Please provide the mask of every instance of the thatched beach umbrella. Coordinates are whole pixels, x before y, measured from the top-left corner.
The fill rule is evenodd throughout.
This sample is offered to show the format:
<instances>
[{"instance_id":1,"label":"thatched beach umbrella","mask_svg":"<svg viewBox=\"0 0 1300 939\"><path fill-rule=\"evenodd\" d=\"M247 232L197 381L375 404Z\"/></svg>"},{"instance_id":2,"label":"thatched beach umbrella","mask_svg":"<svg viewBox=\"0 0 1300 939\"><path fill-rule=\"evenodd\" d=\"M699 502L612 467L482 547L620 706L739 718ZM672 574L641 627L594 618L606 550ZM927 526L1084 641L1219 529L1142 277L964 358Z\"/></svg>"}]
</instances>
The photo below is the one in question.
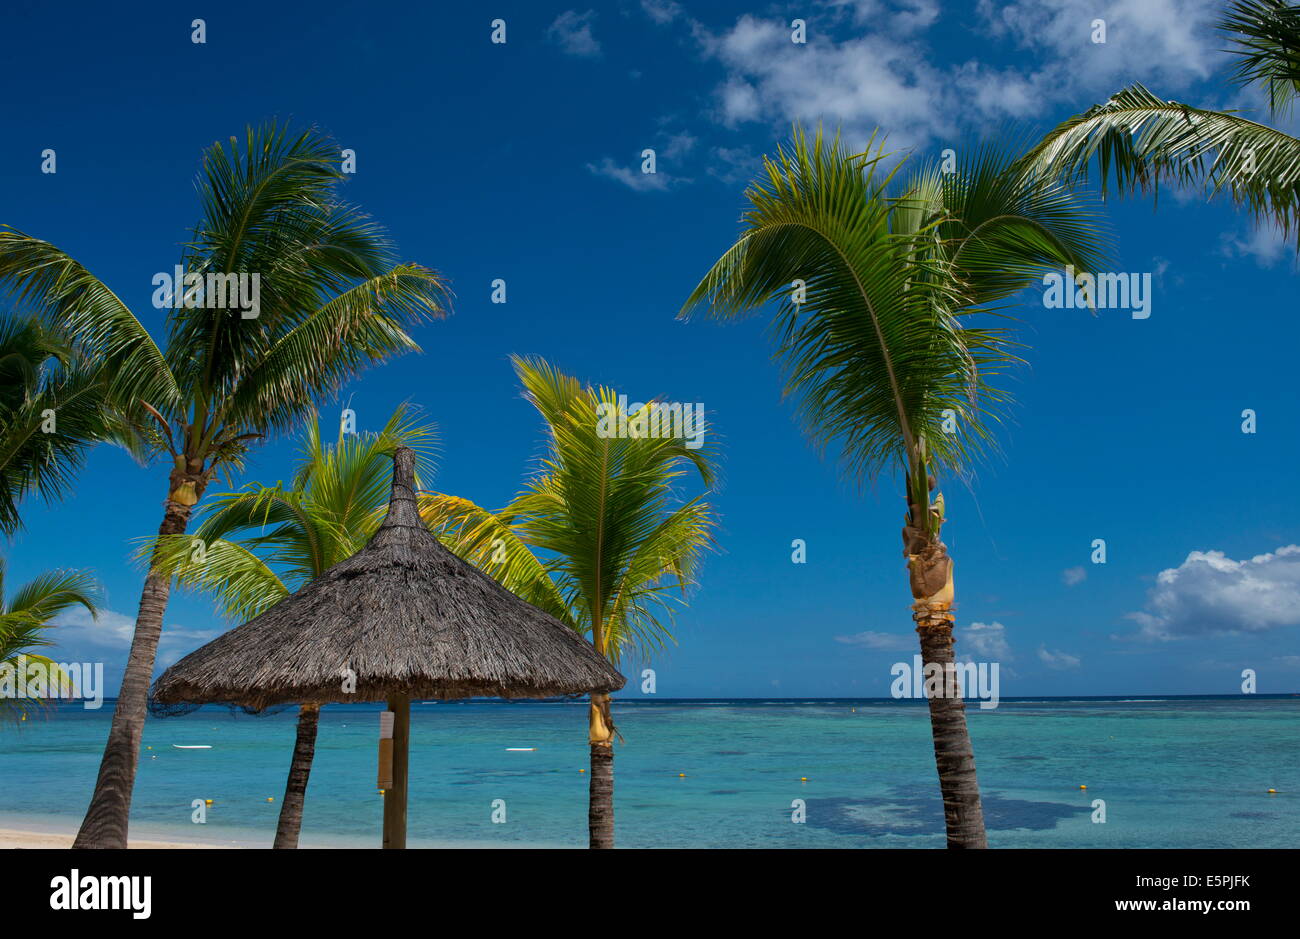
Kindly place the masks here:
<instances>
[{"instance_id":1,"label":"thatched beach umbrella","mask_svg":"<svg viewBox=\"0 0 1300 939\"><path fill-rule=\"evenodd\" d=\"M384 796L384 848L405 847L410 700L480 697L531 698L619 690L626 681L587 641L548 614L532 606L444 547L422 522L414 495L414 452L400 447L395 453L391 501L386 518L370 542L357 554L333 567L266 612L197 649L165 671L152 688L157 706L221 703L257 710L284 703L312 704L387 701L392 714L392 782Z\"/></svg>"}]
</instances>

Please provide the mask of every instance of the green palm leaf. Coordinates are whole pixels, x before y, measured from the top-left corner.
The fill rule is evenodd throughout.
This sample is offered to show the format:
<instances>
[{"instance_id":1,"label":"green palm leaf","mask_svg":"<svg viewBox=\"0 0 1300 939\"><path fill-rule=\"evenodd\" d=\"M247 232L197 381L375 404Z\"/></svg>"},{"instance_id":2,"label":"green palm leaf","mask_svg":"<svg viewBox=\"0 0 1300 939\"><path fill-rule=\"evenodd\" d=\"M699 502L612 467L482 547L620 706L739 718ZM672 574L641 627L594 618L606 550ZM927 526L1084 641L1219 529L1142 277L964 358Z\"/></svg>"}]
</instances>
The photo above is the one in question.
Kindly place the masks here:
<instances>
[{"instance_id":1,"label":"green palm leaf","mask_svg":"<svg viewBox=\"0 0 1300 939\"><path fill-rule=\"evenodd\" d=\"M1087 177L1093 168L1104 193L1112 187L1122 195L1145 190L1157 193L1161 182L1202 189L1209 197L1224 195L1259 219L1272 219L1285 233L1297 232L1300 207L1300 140L1231 112L1208 111L1173 101L1164 101L1140 85L1131 86L1084 113L1060 124L1022 159L1027 174L1075 180Z\"/></svg>"},{"instance_id":2,"label":"green palm leaf","mask_svg":"<svg viewBox=\"0 0 1300 939\"><path fill-rule=\"evenodd\" d=\"M418 351L419 347L406 332L411 325L442 314L443 281L437 274L417 265L403 265L352 288L329 301L274 342L238 382L226 400L215 408L214 427L267 427L282 431L296 424L322 395L335 391L347 379L366 366L406 351Z\"/></svg>"},{"instance_id":3,"label":"green palm leaf","mask_svg":"<svg viewBox=\"0 0 1300 939\"><path fill-rule=\"evenodd\" d=\"M5 561L0 557L0 665L16 670L22 665L36 664L42 668L50 681L66 686L70 678L54 661L32 650L55 645L49 634L53 618L75 606L82 606L94 617L98 616L99 586L89 572L63 570L43 573L20 587L6 602L5 593ZM0 697L0 718L19 720L36 710L44 709L50 702L40 697L18 698Z\"/></svg>"},{"instance_id":4,"label":"green palm leaf","mask_svg":"<svg viewBox=\"0 0 1300 939\"><path fill-rule=\"evenodd\" d=\"M210 596L223 615L238 622L252 618L360 549L375 532L386 510L392 471L391 452L400 445L416 449L419 471L428 476L437 432L432 425L419 422L416 408L401 404L379 431L344 435L341 430L334 445L324 444L315 415L305 428L291 485L252 483L240 490L212 495L193 535L158 536L139 540L134 556L141 564L153 564L187 590Z\"/></svg>"},{"instance_id":5,"label":"green palm leaf","mask_svg":"<svg viewBox=\"0 0 1300 939\"><path fill-rule=\"evenodd\" d=\"M136 317L112 291L75 260L51 244L7 226L0 226L0 284L7 284L16 300L42 312L42 317L83 348L86 356L100 361L114 377L113 388L124 407L140 397L163 409L174 407L180 401L180 391L159 348Z\"/></svg>"},{"instance_id":6,"label":"green palm leaf","mask_svg":"<svg viewBox=\"0 0 1300 939\"><path fill-rule=\"evenodd\" d=\"M1281 0L1235 0L1219 27L1232 36L1233 46L1228 50L1237 56L1236 77L1241 84L1260 84L1267 90L1271 110L1275 113L1286 112L1300 94L1300 6Z\"/></svg>"},{"instance_id":7,"label":"green palm leaf","mask_svg":"<svg viewBox=\"0 0 1300 939\"><path fill-rule=\"evenodd\" d=\"M419 497L419 507L423 520L448 548L459 556L483 570L521 598L554 616L572 628L579 628L572 611L546 565L533 551L514 528L517 515L510 507L500 513L493 513L464 498L434 493L422 493Z\"/></svg>"},{"instance_id":8,"label":"green palm leaf","mask_svg":"<svg viewBox=\"0 0 1300 939\"><path fill-rule=\"evenodd\" d=\"M102 365L88 362L80 350L63 341L35 318L0 317L0 532L11 533L20 528L19 503L29 493L38 492L49 501L67 492L90 444L98 440L118 439L123 436L106 402L110 382Z\"/></svg>"},{"instance_id":9,"label":"green palm leaf","mask_svg":"<svg viewBox=\"0 0 1300 939\"><path fill-rule=\"evenodd\" d=\"M236 542L222 539L207 541L196 536L168 535L141 540L134 553L135 560L144 564L154 563L163 572L175 578L178 585L193 592L207 594L213 599L220 614L238 623L253 618L287 597L291 593L279 576L250 549Z\"/></svg>"},{"instance_id":10,"label":"green palm leaf","mask_svg":"<svg viewBox=\"0 0 1300 939\"><path fill-rule=\"evenodd\" d=\"M692 469L710 486L716 477L712 447L691 448L682 437L620 437L600 432L602 413L617 418L618 395L609 388L587 388L539 358L512 358L526 397L544 418L548 433L547 450L524 490L500 513L491 513L463 499L445 496L430 499L423 510L427 521L447 544L523 597L591 637L599 651L616 661L632 651L649 655L670 641L673 604L683 599L702 551L712 546L713 510L699 499L683 505L674 489Z\"/></svg>"},{"instance_id":11,"label":"green palm leaf","mask_svg":"<svg viewBox=\"0 0 1300 939\"><path fill-rule=\"evenodd\" d=\"M915 465L924 441L934 462L958 470L992 439L986 422L1004 398L987 384L988 374L1015 361L1000 331L968 327L958 312L974 303L1002 298L1027 284L1030 264L1019 258L1011 269L1000 263L1007 244L1029 235L1045 260L1055 254L1048 221L1032 217L1033 200L1005 185L990 158L975 161L975 173L947 183L932 173L919 175L897 198L889 193L894 174L882 172L883 147L858 156L818 132L812 141L797 127L792 142L765 161L764 174L745 191L749 204L740 238L713 266L683 305L684 318L703 308L711 318L731 319L775 303L776 354L786 367L786 393L799 398L799 413L819 448L838 442L845 467L856 478L869 478L886 469ZM805 301L794 303L795 281L806 284ZM965 223L954 212L962 205L975 210ZM955 433L943 431L955 415Z\"/></svg>"}]
</instances>

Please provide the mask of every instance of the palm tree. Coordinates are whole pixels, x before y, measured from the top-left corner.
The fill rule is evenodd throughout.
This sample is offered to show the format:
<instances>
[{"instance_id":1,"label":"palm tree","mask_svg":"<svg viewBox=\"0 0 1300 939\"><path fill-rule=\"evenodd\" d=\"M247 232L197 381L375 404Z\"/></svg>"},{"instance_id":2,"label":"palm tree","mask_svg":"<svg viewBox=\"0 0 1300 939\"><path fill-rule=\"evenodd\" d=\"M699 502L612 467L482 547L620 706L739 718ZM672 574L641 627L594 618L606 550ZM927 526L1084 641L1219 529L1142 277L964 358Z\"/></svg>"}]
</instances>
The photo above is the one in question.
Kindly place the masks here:
<instances>
[{"instance_id":1,"label":"palm tree","mask_svg":"<svg viewBox=\"0 0 1300 939\"><path fill-rule=\"evenodd\" d=\"M36 317L0 316L0 535L11 535L21 527L18 506L24 496L38 490L48 501L68 490L90 444L98 440L114 439L114 420L106 405L107 381L103 371L95 368L67 342Z\"/></svg>"},{"instance_id":2,"label":"palm tree","mask_svg":"<svg viewBox=\"0 0 1300 939\"><path fill-rule=\"evenodd\" d=\"M819 449L836 444L849 475L860 481L896 471L902 475L907 507L903 531L915 621L927 676L953 674L953 566L940 536L946 517L937 480L944 470L956 475L994 442L992 430L1009 399L992 381L1016 361L1006 328L979 324L997 306L1031 283L1036 272L1068 262L1088 271L1096 259L1096 232L1059 184L1023 182L1014 171L1014 160L996 149L976 150L950 173L924 167L894 196L889 195L896 172L882 169L886 156L881 146L853 156L839 143L796 130L791 145L780 147L748 189L742 234L712 267L684 304L682 318L701 308L714 318L734 319L776 302L777 352L787 375L785 391L799 400L799 413ZM987 847L973 752L960 695L930 695L927 690L936 762L945 811L949 847Z\"/></svg>"},{"instance_id":3,"label":"palm tree","mask_svg":"<svg viewBox=\"0 0 1300 939\"><path fill-rule=\"evenodd\" d=\"M348 435L341 430L333 446L324 443L315 417L308 423L291 486L250 484L242 490L213 496L194 538L172 534L146 540L136 555L143 561L156 557L161 570L174 575L179 586L211 595L224 615L237 623L252 619L362 548L378 528L388 504L393 452L400 445L417 451L417 472L427 474L435 427L416 423L407 405L400 406L380 431ZM300 706L295 745L273 847L297 848L307 787L314 755L319 705Z\"/></svg>"},{"instance_id":4,"label":"palm tree","mask_svg":"<svg viewBox=\"0 0 1300 939\"><path fill-rule=\"evenodd\" d=\"M1069 178L1085 178L1093 161L1104 193L1112 184L1121 194L1158 189L1163 179L1185 187L1200 187L1210 198L1226 193L1235 205L1248 209L1258 221L1270 220L1282 233L1300 235L1300 139L1234 112L1199 108L1160 97L1137 83L1057 126L1023 158L1026 172ZM1285 114L1300 96L1300 6L1277 0L1236 0L1219 25L1231 38L1230 52L1237 56L1235 78L1238 84L1263 86L1273 115Z\"/></svg>"},{"instance_id":5,"label":"palm tree","mask_svg":"<svg viewBox=\"0 0 1300 939\"><path fill-rule=\"evenodd\" d=\"M711 449L671 436L614 436L621 417L635 433L649 417L655 403L624 411L612 389L585 387L540 359L511 357L526 398L541 413L548 430L547 450L538 470L520 494L502 511L494 514L462 498L436 495L421 507L425 519L453 550L494 576L508 588L588 637L598 651L616 665L630 654L651 655L671 640L674 593L691 585L701 553L712 543L713 509L699 498L683 502L673 489L692 467L707 487L714 485L715 471ZM608 694L592 694L589 705L589 843L592 848L614 847L613 744L616 733Z\"/></svg>"},{"instance_id":6,"label":"palm tree","mask_svg":"<svg viewBox=\"0 0 1300 939\"><path fill-rule=\"evenodd\" d=\"M84 607L93 617L97 616L98 584L87 571L56 571L44 573L18 588L10 599L5 600L5 561L0 557L0 670L16 677L19 670L31 664L37 664L52 681L66 678L57 664L34 650L55 644L46 635L53 619L65 610L77 605ZM29 705L44 706L46 700L36 697L18 698L0 694L0 715L26 720Z\"/></svg>"},{"instance_id":7,"label":"palm tree","mask_svg":"<svg viewBox=\"0 0 1300 939\"><path fill-rule=\"evenodd\" d=\"M166 454L170 467L160 535L182 534L215 471L239 469L251 440L290 428L367 365L419 348L407 332L414 324L443 312L444 285L438 274L416 264L396 264L380 228L335 194L342 179L337 145L314 129L297 135L273 124L207 149L197 184L204 212L181 256L181 283L156 280L155 302L169 306L167 347L161 348L121 300L78 262L52 244L11 229L0 230L0 280L57 325L113 373L117 399L126 402L121 416L139 457ZM93 796L74 845L78 847L126 847L129 809L151 676L170 587L169 577L151 567L144 583L130 654ZM247 288L233 291L229 278L245 281Z\"/></svg>"}]
</instances>

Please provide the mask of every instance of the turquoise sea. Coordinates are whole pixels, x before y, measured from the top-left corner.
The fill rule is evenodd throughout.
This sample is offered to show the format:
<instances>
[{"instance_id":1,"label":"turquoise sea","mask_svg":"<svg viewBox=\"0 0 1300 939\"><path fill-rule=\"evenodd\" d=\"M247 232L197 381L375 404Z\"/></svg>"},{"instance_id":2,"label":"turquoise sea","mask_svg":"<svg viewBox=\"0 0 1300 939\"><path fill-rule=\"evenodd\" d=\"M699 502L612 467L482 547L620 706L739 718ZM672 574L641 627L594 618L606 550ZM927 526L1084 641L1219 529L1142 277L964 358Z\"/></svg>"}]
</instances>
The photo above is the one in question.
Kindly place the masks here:
<instances>
[{"instance_id":1,"label":"turquoise sea","mask_svg":"<svg viewBox=\"0 0 1300 939\"><path fill-rule=\"evenodd\" d=\"M1300 699L1297 695L1134 699L1004 699L996 709L968 708L991 846L1083 848L1300 847ZM837 848L940 848L945 842L925 704L887 700L617 700L614 717L625 741L615 752L616 839L624 847ZM586 846L586 704L581 701L515 703L476 701L413 705L409 820L411 846ZM185 716L148 719L132 812L132 837L270 846L293 743L296 710L257 716L209 707ZM0 827L73 831L89 799L112 710L109 701L97 712L67 703L46 718L0 729ZM378 846L382 799L374 787L379 705L337 705L324 708L303 826L303 846ZM194 799L213 799L204 825L191 821ZM792 823L795 799L805 805L806 823ZM505 823L492 822L495 800L505 801ZM1095 799L1105 803L1105 823L1093 822ZM176 750L175 745L211 745L207 750Z\"/></svg>"}]
</instances>

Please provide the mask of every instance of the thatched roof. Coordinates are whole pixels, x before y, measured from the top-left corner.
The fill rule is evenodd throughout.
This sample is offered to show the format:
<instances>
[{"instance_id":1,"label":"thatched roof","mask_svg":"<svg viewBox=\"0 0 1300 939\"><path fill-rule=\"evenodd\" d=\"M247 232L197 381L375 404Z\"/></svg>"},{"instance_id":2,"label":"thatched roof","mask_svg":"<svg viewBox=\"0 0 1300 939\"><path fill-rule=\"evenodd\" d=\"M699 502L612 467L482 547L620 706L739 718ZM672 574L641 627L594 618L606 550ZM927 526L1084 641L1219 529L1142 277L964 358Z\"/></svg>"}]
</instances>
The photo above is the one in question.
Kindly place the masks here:
<instances>
[{"instance_id":1,"label":"thatched roof","mask_svg":"<svg viewBox=\"0 0 1300 939\"><path fill-rule=\"evenodd\" d=\"M261 615L206 644L168 668L153 686L154 703L163 707L204 703L224 703L256 710L279 704L385 700L392 693L407 693L416 698L448 699L481 696L514 698L615 691L626 681L586 640L548 614L532 606L445 548L420 520L414 493L414 454L403 447L395 452L392 495L387 517L367 546ZM355 693L344 691L344 669L355 672Z\"/></svg>"}]
</instances>

